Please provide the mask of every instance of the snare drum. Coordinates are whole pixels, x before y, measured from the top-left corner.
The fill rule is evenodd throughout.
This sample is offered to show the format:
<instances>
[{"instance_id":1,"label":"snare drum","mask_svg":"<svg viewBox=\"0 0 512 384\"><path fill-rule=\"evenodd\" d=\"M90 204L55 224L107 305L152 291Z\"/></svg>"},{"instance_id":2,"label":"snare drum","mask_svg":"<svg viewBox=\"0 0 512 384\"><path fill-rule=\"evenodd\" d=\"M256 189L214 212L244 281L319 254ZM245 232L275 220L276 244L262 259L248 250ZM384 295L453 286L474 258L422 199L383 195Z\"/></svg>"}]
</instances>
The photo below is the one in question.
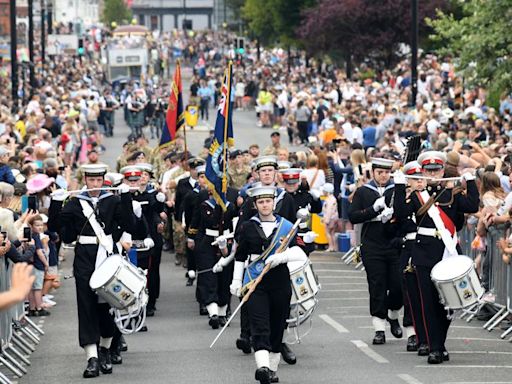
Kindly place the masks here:
<instances>
[{"instance_id":1,"label":"snare drum","mask_svg":"<svg viewBox=\"0 0 512 384\"><path fill-rule=\"evenodd\" d=\"M95 270L90 279L89 284L92 289L103 299L113 307L119 309L126 309L135 303L141 296L146 286L147 279L143 271L136 267L120 255L114 255L109 257Z\"/></svg>"},{"instance_id":2,"label":"snare drum","mask_svg":"<svg viewBox=\"0 0 512 384\"><path fill-rule=\"evenodd\" d=\"M290 272L290 276L292 291L290 319L287 321L290 327L295 327L301 324L309 318L315 309L318 302L316 296L320 289L320 285L314 272L309 258L304 261L288 262L288 267Z\"/></svg>"},{"instance_id":3,"label":"snare drum","mask_svg":"<svg viewBox=\"0 0 512 384\"><path fill-rule=\"evenodd\" d=\"M448 309L462 309L470 306L478 302L483 295L484 291L474 267L472 259L466 256L460 255L458 256L451 256L444 259L435 265L431 272L431 278L439 293L441 303Z\"/></svg>"}]
</instances>

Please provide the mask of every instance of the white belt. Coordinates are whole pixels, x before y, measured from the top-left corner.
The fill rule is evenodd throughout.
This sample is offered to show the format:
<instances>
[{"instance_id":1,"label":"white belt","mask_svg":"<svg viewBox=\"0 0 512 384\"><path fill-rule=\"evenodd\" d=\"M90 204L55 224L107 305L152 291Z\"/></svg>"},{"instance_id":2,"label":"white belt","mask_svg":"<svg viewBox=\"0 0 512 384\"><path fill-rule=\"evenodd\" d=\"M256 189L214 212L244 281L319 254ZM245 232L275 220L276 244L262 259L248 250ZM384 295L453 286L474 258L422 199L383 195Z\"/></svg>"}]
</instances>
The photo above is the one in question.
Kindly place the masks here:
<instances>
[{"instance_id":1,"label":"white belt","mask_svg":"<svg viewBox=\"0 0 512 384\"><path fill-rule=\"evenodd\" d=\"M441 238L439 232L436 228L431 228L419 227L417 231L418 236L419 235L432 237Z\"/></svg>"},{"instance_id":2,"label":"white belt","mask_svg":"<svg viewBox=\"0 0 512 384\"><path fill-rule=\"evenodd\" d=\"M404 238L406 241L409 240L415 240L416 238L416 234L418 233L414 232L410 232L412 233L407 233Z\"/></svg>"},{"instance_id":3,"label":"white belt","mask_svg":"<svg viewBox=\"0 0 512 384\"><path fill-rule=\"evenodd\" d=\"M208 236L214 237L218 237L219 235L219 231L217 230L209 229L205 229L205 234ZM231 232L228 230L224 230L223 233L224 236L228 235Z\"/></svg>"},{"instance_id":4,"label":"white belt","mask_svg":"<svg viewBox=\"0 0 512 384\"><path fill-rule=\"evenodd\" d=\"M308 223L300 223L299 226L300 229L304 229L308 228Z\"/></svg>"},{"instance_id":5,"label":"white belt","mask_svg":"<svg viewBox=\"0 0 512 384\"><path fill-rule=\"evenodd\" d=\"M260 254L251 254L249 255L250 261L254 261L255 260L261 256Z\"/></svg>"},{"instance_id":6,"label":"white belt","mask_svg":"<svg viewBox=\"0 0 512 384\"><path fill-rule=\"evenodd\" d=\"M98 237L96 236L86 236L82 235L78 237L76 242L80 244L87 245L98 245L99 243ZM113 235L106 235L106 238L110 240L111 241L113 241L112 236Z\"/></svg>"}]
</instances>

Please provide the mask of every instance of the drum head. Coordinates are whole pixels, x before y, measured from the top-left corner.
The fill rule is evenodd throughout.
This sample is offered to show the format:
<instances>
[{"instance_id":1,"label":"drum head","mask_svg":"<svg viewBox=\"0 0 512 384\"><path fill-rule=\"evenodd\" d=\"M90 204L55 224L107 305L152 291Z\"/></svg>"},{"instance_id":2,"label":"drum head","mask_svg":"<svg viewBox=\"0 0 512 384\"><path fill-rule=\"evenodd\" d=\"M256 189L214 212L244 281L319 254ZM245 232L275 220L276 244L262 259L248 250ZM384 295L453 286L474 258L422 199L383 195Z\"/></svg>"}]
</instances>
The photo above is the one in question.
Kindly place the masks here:
<instances>
[{"instance_id":1,"label":"drum head","mask_svg":"<svg viewBox=\"0 0 512 384\"><path fill-rule=\"evenodd\" d=\"M113 255L109 257L95 270L90 279L89 284L92 289L96 289L101 287L105 285L116 273L123 260L120 255Z\"/></svg>"},{"instance_id":2,"label":"drum head","mask_svg":"<svg viewBox=\"0 0 512 384\"><path fill-rule=\"evenodd\" d=\"M292 275L298 271L303 269L310 263L309 259L304 260L306 261L291 261L287 263L288 268L290 273L290 275Z\"/></svg>"},{"instance_id":3,"label":"drum head","mask_svg":"<svg viewBox=\"0 0 512 384\"><path fill-rule=\"evenodd\" d=\"M451 256L446 258L442 260L434 266L431 272L431 276L433 280L440 281L450 281L459 277L467 273L471 269L473 264L473 260L467 256L461 255L456 256Z\"/></svg>"}]
</instances>

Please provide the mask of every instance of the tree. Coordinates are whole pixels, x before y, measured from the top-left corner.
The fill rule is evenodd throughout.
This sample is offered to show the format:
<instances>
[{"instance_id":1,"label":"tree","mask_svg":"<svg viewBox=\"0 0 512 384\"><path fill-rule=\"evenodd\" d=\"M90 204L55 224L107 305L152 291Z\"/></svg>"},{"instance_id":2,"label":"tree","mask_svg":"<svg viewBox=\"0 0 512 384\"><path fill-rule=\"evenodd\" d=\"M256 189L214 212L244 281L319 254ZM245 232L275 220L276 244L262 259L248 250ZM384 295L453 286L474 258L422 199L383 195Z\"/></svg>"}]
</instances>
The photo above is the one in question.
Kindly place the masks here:
<instances>
[{"instance_id":1,"label":"tree","mask_svg":"<svg viewBox=\"0 0 512 384\"><path fill-rule=\"evenodd\" d=\"M510 32L510 21L512 17L512 0L468 0L462 3L463 17L458 20L452 14L439 12L437 20L430 20L429 24L434 28L435 32L433 39L443 43L444 47L439 52L443 54L448 54L456 58L455 62L459 71L463 73L465 79L469 84L483 86L489 89L491 94L499 94L504 91L512 92L512 36Z\"/></svg>"},{"instance_id":2,"label":"tree","mask_svg":"<svg viewBox=\"0 0 512 384\"><path fill-rule=\"evenodd\" d=\"M243 16L248 22L250 30L265 44L269 44L278 42L287 46L299 44L298 37L296 31L302 20L302 14L303 10L315 4L317 0L246 0L245 4L242 9Z\"/></svg>"},{"instance_id":3,"label":"tree","mask_svg":"<svg viewBox=\"0 0 512 384\"><path fill-rule=\"evenodd\" d=\"M304 18L298 31L304 42L307 51L312 54L325 53L332 53L345 57L348 61L353 57L361 59L372 55L384 59L389 66L400 42L410 44L411 16L411 0L321 0L318 5L304 12ZM421 0L419 6L420 33L427 27L424 21L425 17L435 15L436 9L446 7L448 3L444 0Z\"/></svg>"},{"instance_id":4,"label":"tree","mask_svg":"<svg viewBox=\"0 0 512 384\"><path fill-rule=\"evenodd\" d=\"M113 21L119 24L130 22L128 21L131 20L132 16L131 10L125 4L124 0L105 0L104 3L103 13L101 18L102 22L109 26L110 26Z\"/></svg>"}]
</instances>

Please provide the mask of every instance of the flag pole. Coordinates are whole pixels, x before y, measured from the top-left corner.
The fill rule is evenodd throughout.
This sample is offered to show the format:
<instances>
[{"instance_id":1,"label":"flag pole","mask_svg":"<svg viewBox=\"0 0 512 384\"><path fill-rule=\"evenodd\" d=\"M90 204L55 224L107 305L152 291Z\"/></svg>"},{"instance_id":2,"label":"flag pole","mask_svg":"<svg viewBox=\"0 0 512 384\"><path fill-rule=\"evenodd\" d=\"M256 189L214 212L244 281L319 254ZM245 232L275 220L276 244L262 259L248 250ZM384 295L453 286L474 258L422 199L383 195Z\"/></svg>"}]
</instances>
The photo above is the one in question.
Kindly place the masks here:
<instances>
[{"instance_id":1,"label":"flag pole","mask_svg":"<svg viewBox=\"0 0 512 384\"><path fill-rule=\"evenodd\" d=\"M229 119L231 96L231 73L232 63L231 59L228 63L226 85L227 83L226 102L225 106L226 110L224 124L223 159L223 169L222 190L225 194L227 190L227 178L226 174L227 162L227 156L226 158L228 143L227 137L228 129Z\"/></svg>"}]
</instances>

